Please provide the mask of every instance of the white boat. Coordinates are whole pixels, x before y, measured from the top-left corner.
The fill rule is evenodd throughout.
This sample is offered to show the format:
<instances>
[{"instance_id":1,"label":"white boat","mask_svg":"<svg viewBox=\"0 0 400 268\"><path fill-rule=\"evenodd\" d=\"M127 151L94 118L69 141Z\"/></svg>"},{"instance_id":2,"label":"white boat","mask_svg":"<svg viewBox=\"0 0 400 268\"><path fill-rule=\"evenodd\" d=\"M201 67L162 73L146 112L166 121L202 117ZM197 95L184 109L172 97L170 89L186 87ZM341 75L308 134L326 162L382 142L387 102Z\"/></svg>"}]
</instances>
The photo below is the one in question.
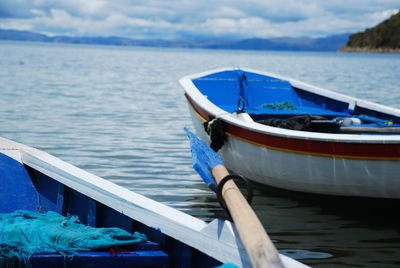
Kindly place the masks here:
<instances>
[{"instance_id":1,"label":"white boat","mask_svg":"<svg viewBox=\"0 0 400 268\"><path fill-rule=\"evenodd\" d=\"M289 190L319 194L398 199L400 194L400 110L323 89L285 77L249 69L225 68L187 76L179 80L185 92L196 134L209 143L221 155L227 168L252 180L266 185ZM204 122L211 133L211 139L204 126Z\"/></svg>"},{"instance_id":2,"label":"white boat","mask_svg":"<svg viewBox=\"0 0 400 268\"><path fill-rule=\"evenodd\" d=\"M56 254L36 253L29 257L30 267L61 267L67 265L71 267L214 267L224 263L232 263L242 267L250 267L249 259L237 235L234 225L227 221L216 219L208 223L172 208L152 200L78 168L42 151L0 137L0 224L5 214L21 210L44 213L51 211L65 216L78 215L81 223L95 227L116 227L131 232L137 231L146 235L149 241L138 245L131 249L119 252L101 251L75 253L72 258L65 258L65 254ZM286 267L301 268L306 266L284 255L279 255Z\"/></svg>"}]
</instances>

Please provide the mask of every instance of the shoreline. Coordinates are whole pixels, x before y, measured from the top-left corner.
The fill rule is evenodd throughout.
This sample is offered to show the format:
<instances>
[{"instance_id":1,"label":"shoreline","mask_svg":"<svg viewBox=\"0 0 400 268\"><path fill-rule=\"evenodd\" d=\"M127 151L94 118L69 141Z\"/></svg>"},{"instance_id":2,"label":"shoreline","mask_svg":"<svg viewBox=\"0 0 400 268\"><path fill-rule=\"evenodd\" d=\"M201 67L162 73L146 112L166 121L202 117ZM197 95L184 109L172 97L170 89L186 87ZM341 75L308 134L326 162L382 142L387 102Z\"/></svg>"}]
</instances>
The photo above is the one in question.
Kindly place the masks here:
<instances>
[{"instance_id":1,"label":"shoreline","mask_svg":"<svg viewBox=\"0 0 400 268\"><path fill-rule=\"evenodd\" d=\"M354 52L373 53L400 53L400 48L395 48L397 49L391 48L380 48L362 47L356 47L344 46L339 49L340 52Z\"/></svg>"}]
</instances>

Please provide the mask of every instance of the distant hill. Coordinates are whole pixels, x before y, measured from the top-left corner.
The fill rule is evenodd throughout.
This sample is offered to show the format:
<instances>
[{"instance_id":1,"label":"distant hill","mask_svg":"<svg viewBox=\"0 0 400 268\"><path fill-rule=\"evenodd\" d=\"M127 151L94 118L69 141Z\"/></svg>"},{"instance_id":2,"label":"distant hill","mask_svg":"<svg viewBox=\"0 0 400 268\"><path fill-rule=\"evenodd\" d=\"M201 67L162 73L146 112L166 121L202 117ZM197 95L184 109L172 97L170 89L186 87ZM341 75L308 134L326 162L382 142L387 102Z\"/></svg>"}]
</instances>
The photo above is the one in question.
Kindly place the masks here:
<instances>
[{"instance_id":1,"label":"distant hill","mask_svg":"<svg viewBox=\"0 0 400 268\"><path fill-rule=\"evenodd\" d=\"M346 46L343 47L339 50L346 52L358 51L367 52L400 52L400 10L398 13L392 16L388 19L370 29L368 29L363 32L355 33L350 36Z\"/></svg>"},{"instance_id":2,"label":"distant hill","mask_svg":"<svg viewBox=\"0 0 400 268\"><path fill-rule=\"evenodd\" d=\"M0 29L0 40L8 40L29 41L50 42L51 42L51 38L45 35L26 31L10 30L4 30Z\"/></svg>"},{"instance_id":3,"label":"distant hill","mask_svg":"<svg viewBox=\"0 0 400 268\"><path fill-rule=\"evenodd\" d=\"M33 41L57 43L89 44L104 45L129 46L165 47L186 48L226 49L255 50L269 50L292 51L336 51L345 44L350 34L334 35L322 38L310 38L306 37L296 38L277 38L265 39L257 38L241 40L228 40L216 41L204 40L200 41L186 40L139 40L121 37L79 37L57 36L50 36L26 31L8 30L4 30L0 29L0 40L29 41Z\"/></svg>"},{"instance_id":4,"label":"distant hill","mask_svg":"<svg viewBox=\"0 0 400 268\"><path fill-rule=\"evenodd\" d=\"M350 34L341 34L339 35L334 35L322 38L307 38L309 37L293 38L288 37L286 38L278 38L264 39L258 38L248 39L236 41L226 42L222 42L214 44L209 44L206 48L234 49L268 50L289 51L336 51L344 44L345 44Z\"/></svg>"}]
</instances>

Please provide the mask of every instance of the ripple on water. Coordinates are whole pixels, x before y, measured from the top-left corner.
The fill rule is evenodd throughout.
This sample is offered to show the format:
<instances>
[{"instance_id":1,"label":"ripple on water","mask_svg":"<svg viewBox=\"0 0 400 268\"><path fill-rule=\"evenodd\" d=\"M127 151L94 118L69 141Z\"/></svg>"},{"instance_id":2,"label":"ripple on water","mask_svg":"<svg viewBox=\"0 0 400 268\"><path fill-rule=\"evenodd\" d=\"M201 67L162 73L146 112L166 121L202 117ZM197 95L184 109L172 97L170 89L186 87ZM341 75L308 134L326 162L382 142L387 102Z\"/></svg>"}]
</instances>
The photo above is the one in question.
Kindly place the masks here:
<instances>
[{"instance_id":1,"label":"ripple on water","mask_svg":"<svg viewBox=\"0 0 400 268\"><path fill-rule=\"evenodd\" d=\"M178 81L182 76L224 66L236 66L249 67L283 75L325 88L400 108L399 71L400 55L278 52L261 51L186 50L58 45L0 42L0 79L1 83L0 114L0 130L2 136L42 149L86 170L146 196L205 220L227 216L220 207L214 195L202 182L199 176L192 170L190 151L183 127L191 125L188 108ZM317 267L347 267L351 266L392 267L399 264L399 221L393 218L393 211L398 211L399 204L386 204L375 209L365 208L365 202L339 202L335 199L324 202L321 197L298 195L257 185L255 189L254 209L282 253ZM382 207L389 207L390 211L384 213Z\"/></svg>"}]
</instances>

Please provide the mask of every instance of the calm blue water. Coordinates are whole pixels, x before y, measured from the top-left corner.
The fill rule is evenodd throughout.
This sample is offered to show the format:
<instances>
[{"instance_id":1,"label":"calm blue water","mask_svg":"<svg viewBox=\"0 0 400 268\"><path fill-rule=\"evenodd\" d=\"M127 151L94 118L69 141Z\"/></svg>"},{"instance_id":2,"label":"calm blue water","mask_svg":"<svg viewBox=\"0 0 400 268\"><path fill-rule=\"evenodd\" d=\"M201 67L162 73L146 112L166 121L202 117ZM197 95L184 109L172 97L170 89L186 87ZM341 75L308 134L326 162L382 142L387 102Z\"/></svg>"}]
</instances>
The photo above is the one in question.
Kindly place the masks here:
<instances>
[{"instance_id":1,"label":"calm blue water","mask_svg":"<svg viewBox=\"0 0 400 268\"><path fill-rule=\"evenodd\" d=\"M171 206L206 220L223 215L214 196L192 169L189 146L182 128L191 124L182 89L178 83L179 78L189 74L227 66L246 67L263 70L298 79L318 86L400 108L400 55L378 54L361 54L230 51L63 45L31 43L0 42L0 135L5 137L46 151L88 171ZM257 185L254 208L279 249L285 253L315 267L389 267L400 266L400 222L394 216L399 211L400 205L396 202L377 203L366 200L341 200L284 192Z\"/></svg>"}]
</instances>

